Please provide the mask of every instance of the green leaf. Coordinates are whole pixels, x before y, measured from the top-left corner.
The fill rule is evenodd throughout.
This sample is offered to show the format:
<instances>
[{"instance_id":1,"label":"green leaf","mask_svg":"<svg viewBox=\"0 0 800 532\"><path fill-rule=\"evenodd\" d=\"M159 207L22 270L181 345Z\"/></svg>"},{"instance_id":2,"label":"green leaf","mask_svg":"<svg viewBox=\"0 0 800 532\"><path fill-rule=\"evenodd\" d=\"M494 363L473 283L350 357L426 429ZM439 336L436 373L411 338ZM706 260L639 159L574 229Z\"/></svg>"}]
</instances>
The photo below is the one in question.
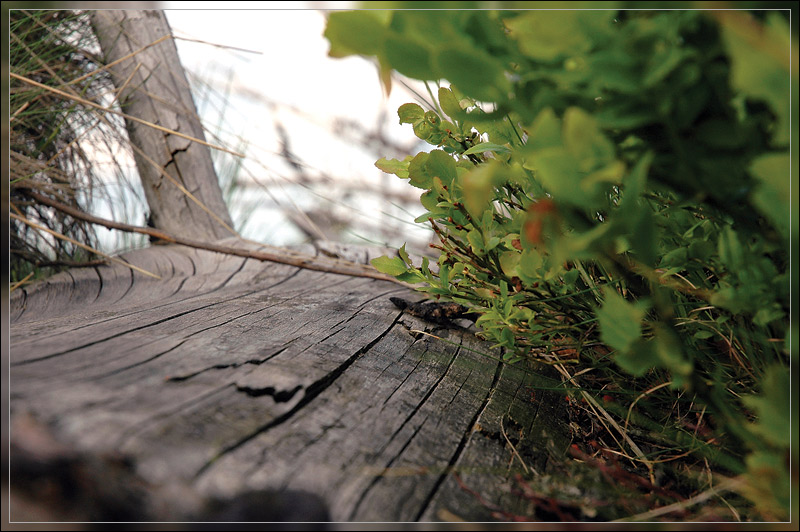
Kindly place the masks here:
<instances>
[{"instance_id":1,"label":"green leaf","mask_svg":"<svg viewBox=\"0 0 800 532\"><path fill-rule=\"evenodd\" d=\"M748 482L742 487L743 494L754 503L757 509L767 515L774 515L777 519L788 521L791 502L791 476L792 468L787 467L786 458L788 450L781 449L777 450L770 449L753 452L746 457L747 473Z\"/></svg>"},{"instance_id":2,"label":"green leaf","mask_svg":"<svg viewBox=\"0 0 800 532\"><path fill-rule=\"evenodd\" d=\"M434 80L440 78L431 67L431 54L429 49L425 46L402 36L395 35L391 35L385 39L385 56L390 65L400 73L411 78L422 80Z\"/></svg>"},{"instance_id":3,"label":"green leaf","mask_svg":"<svg viewBox=\"0 0 800 532\"><path fill-rule=\"evenodd\" d=\"M730 270L736 271L746 267L745 258L745 251L741 244L735 231L730 226L726 226L721 233L718 242L718 252L722 263Z\"/></svg>"},{"instance_id":4,"label":"green leaf","mask_svg":"<svg viewBox=\"0 0 800 532\"><path fill-rule=\"evenodd\" d=\"M438 194L432 191L427 191L420 196L420 201L423 207L424 207L430 211L434 211L437 207L438 201ZM428 213L423 216L422 220L427 221Z\"/></svg>"},{"instance_id":5,"label":"green leaf","mask_svg":"<svg viewBox=\"0 0 800 532\"><path fill-rule=\"evenodd\" d=\"M751 15L742 13L744 21L734 17L726 17L722 26L722 34L731 63L731 85L751 97L762 99L769 103L778 120L775 130L775 141L780 144L788 143L790 127L790 77L789 73L790 57L790 33L788 21L783 19L778 12L769 13L763 26L752 19Z\"/></svg>"},{"instance_id":6,"label":"green leaf","mask_svg":"<svg viewBox=\"0 0 800 532\"><path fill-rule=\"evenodd\" d=\"M440 266L439 273L439 278L441 283L445 287L449 285L450 277L450 270L449 266L445 263Z\"/></svg>"},{"instance_id":7,"label":"green leaf","mask_svg":"<svg viewBox=\"0 0 800 532\"><path fill-rule=\"evenodd\" d=\"M613 161L615 154L614 146L601 131L595 119L582 109L575 107L570 107L565 112L563 124L563 132L564 144L572 156L578 159L580 170L587 172L599 167L606 165Z\"/></svg>"},{"instance_id":8,"label":"green leaf","mask_svg":"<svg viewBox=\"0 0 800 532\"><path fill-rule=\"evenodd\" d=\"M401 178L408 178L409 176L408 167L412 157L408 156L402 161L395 159L388 160L384 158L379 159L375 164L375 166L384 172L396 175Z\"/></svg>"},{"instance_id":9,"label":"green leaf","mask_svg":"<svg viewBox=\"0 0 800 532\"><path fill-rule=\"evenodd\" d=\"M502 253L501 252L499 259L503 273L510 277L518 276L517 269L520 262L522 254L516 251L507 251Z\"/></svg>"},{"instance_id":10,"label":"green leaf","mask_svg":"<svg viewBox=\"0 0 800 532\"><path fill-rule=\"evenodd\" d=\"M380 14L373 11L341 11L331 13L328 19L324 35L332 43L329 53L330 57L345 57L349 55L358 54L367 56L376 55L382 50L386 30L382 20Z\"/></svg>"},{"instance_id":11,"label":"green leaf","mask_svg":"<svg viewBox=\"0 0 800 532\"><path fill-rule=\"evenodd\" d=\"M457 176L455 161L452 157L442 150L432 150L428 155L423 167L423 171L431 178L436 177L440 178L444 185L449 186L453 183Z\"/></svg>"},{"instance_id":12,"label":"green leaf","mask_svg":"<svg viewBox=\"0 0 800 532\"><path fill-rule=\"evenodd\" d=\"M408 271L408 267L400 257L395 257L381 256L370 261L373 266L380 272L394 276L398 276L407 272Z\"/></svg>"},{"instance_id":13,"label":"green leaf","mask_svg":"<svg viewBox=\"0 0 800 532\"><path fill-rule=\"evenodd\" d=\"M409 123L413 124L423 119L425 112L423 108L417 104L413 103L407 103L400 106L398 110L398 115L400 119L400 124Z\"/></svg>"},{"instance_id":14,"label":"green leaf","mask_svg":"<svg viewBox=\"0 0 800 532\"><path fill-rule=\"evenodd\" d=\"M422 120L414 124L413 129L415 135L420 139L428 141L430 137L434 134L435 130L432 124L426 120Z\"/></svg>"},{"instance_id":15,"label":"green leaf","mask_svg":"<svg viewBox=\"0 0 800 532\"><path fill-rule=\"evenodd\" d=\"M596 310L602 341L612 348L622 352L627 352L642 335L642 321L646 313L647 306L641 302L631 303L620 296L615 289L605 286L602 291L604 296L603 305Z\"/></svg>"},{"instance_id":16,"label":"green leaf","mask_svg":"<svg viewBox=\"0 0 800 532\"><path fill-rule=\"evenodd\" d=\"M470 245L472 250L475 254L480 256L484 254L484 242L482 234L479 230L473 229L467 233L467 239Z\"/></svg>"},{"instance_id":17,"label":"green leaf","mask_svg":"<svg viewBox=\"0 0 800 532\"><path fill-rule=\"evenodd\" d=\"M425 152L420 152L409 162L408 171L410 180L410 184L418 188L429 190L432 188L433 184L432 178L426 168L426 164L429 157L429 154Z\"/></svg>"},{"instance_id":18,"label":"green leaf","mask_svg":"<svg viewBox=\"0 0 800 532\"><path fill-rule=\"evenodd\" d=\"M760 326L765 326L774 321L784 318L785 314L784 312L777 303L770 306L758 309L753 318L753 324Z\"/></svg>"},{"instance_id":19,"label":"green leaf","mask_svg":"<svg viewBox=\"0 0 800 532\"><path fill-rule=\"evenodd\" d=\"M448 80L466 95L481 101L496 101L504 97L511 90L511 85L506 77L503 64L481 49L458 46L440 48L434 59L434 63L442 77Z\"/></svg>"},{"instance_id":20,"label":"green leaf","mask_svg":"<svg viewBox=\"0 0 800 532\"><path fill-rule=\"evenodd\" d=\"M496 169L496 165L490 164L481 164L465 174L460 179L463 191L464 204L467 210L473 219L480 220L484 212L491 204L490 202L493 197L493 187L494 173Z\"/></svg>"},{"instance_id":21,"label":"green leaf","mask_svg":"<svg viewBox=\"0 0 800 532\"><path fill-rule=\"evenodd\" d=\"M410 270L406 272L394 276L398 279L398 280L412 284L419 283L427 281L426 277L420 272L416 270Z\"/></svg>"},{"instance_id":22,"label":"green leaf","mask_svg":"<svg viewBox=\"0 0 800 532\"><path fill-rule=\"evenodd\" d=\"M508 147L488 142L484 142L477 144L462 153L465 155L477 154L482 153L490 151L500 153L510 153L511 151Z\"/></svg>"},{"instance_id":23,"label":"green leaf","mask_svg":"<svg viewBox=\"0 0 800 532\"><path fill-rule=\"evenodd\" d=\"M581 173L577 160L562 146L537 150L529 158L524 167L535 171L535 176L542 185L553 197L556 201L582 207L591 208L599 199L596 195L592 194L593 190L587 191L581 186L582 179L585 174Z\"/></svg>"},{"instance_id":24,"label":"green leaf","mask_svg":"<svg viewBox=\"0 0 800 532\"><path fill-rule=\"evenodd\" d=\"M552 109L548 107L539 113L531 126L529 138L527 145L529 150L537 150L545 148L558 147L562 146L561 122Z\"/></svg>"},{"instance_id":25,"label":"green leaf","mask_svg":"<svg viewBox=\"0 0 800 532\"><path fill-rule=\"evenodd\" d=\"M642 376L658 364L658 358L653 341L640 338L632 343L627 350L614 352L614 360L619 367L628 373L636 377Z\"/></svg>"},{"instance_id":26,"label":"green leaf","mask_svg":"<svg viewBox=\"0 0 800 532\"><path fill-rule=\"evenodd\" d=\"M467 115L462 109L457 98L449 88L440 87L438 93L439 103L442 110L450 117L454 120L462 120Z\"/></svg>"},{"instance_id":27,"label":"green leaf","mask_svg":"<svg viewBox=\"0 0 800 532\"><path fill-rule=\"evenodd\" d=\"M693 336L695 339L701 340L710 338L715 335L714 334L713 332L705 330L701 330L694 333Z\"/></svg>"},{"instance_id":28,"label":"green leaf","mask_svg":"<svg viewBox=\"0 0 800 532\"><path fill-rule=\"evenodd\" d=\"M769 442L780 447L788 447L791 430L790 409L790 384L789 373L785 367L778 365L768 367L762 381L763 394L747 396L742 399L745 405L754 410L758 418L756 423L751 425L751 430L764 437Z\"/></svg>"},{"instance_id":29,"label":"green leaf","mask_svg":"<svg viewBox=\"0 0 800 532\"><path fill-rule=\"evenodd\" d=\"M409 266L409 267L412 266L412 263L405 248L405 242L398 250L398 254L405 264Z\"/></svg>"},{"instance_id":30,"label":"green leaf","mask_svg":"<svg viewBox=\"0 0 800 532\"><path fill-rule=\"evenodd\" d=\"M514 18L505 21L512 39L516 40L522 53L534 60L551 61L561 58L579 55L591 49L593 37L609 30L613 12L590 11L536 10L526 12Z\"/></svg>"}]
</instances>

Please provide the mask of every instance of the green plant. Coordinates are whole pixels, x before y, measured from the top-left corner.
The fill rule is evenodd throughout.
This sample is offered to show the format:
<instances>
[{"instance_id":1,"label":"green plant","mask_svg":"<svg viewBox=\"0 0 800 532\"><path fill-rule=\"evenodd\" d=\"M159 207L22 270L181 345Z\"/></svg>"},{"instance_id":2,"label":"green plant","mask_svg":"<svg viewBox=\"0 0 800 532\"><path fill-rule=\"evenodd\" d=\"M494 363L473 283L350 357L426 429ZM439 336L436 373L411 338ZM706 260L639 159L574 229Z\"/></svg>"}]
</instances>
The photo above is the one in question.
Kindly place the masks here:
<instances>
[{"instance_id":1,"label":"green plant","mask_svg":"<svg viewBox=\"0 0 800 532\"><path fill-rule=\"evenodd\" d=\"M761 24L744 13L600 11L463 11L362 11L331 14L326 31L334 57L356 54L377 57L385 80L392 69L425 82L447 80L426 109L412 102L399 107L398 118L435 149L399 160L380 159L375 165L423 190L420 203L429 211L415 221L430 224L439 240L438 270L425 259L416 267L406 252L372 261L376 269L420 286L419 291L465 305L477 313L481 334L502 350L505 361L535 360L592 367L608 390L635 391L648 396L636 405L641 424L660 419L666 433L682 435L677 445L710 458L723 471L750 476L746 492L768 519L788 516L789 472L781 465L789 453L788 311L789 307L788 20L779 12L768 13ZM665 415L686 396L716 425L714 446L686 430L684 414ZM746 32L759 23L761 40L751 40Z\"/></svg>"}]
</instances>

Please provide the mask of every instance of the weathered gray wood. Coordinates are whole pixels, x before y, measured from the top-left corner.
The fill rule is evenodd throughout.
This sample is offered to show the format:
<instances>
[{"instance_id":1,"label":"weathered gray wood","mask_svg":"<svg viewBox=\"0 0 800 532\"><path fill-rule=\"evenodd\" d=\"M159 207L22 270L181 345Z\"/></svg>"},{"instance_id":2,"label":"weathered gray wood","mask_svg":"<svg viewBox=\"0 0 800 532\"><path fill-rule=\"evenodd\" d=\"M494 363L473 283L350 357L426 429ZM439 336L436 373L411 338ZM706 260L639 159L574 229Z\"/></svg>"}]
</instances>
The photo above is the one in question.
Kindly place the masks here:
<instances>
[{"instance_id":1,"label":"weathered gray wood","mask_svg":"<svg viewBox=\"0 0 800 532\"><path fill-rule=\"evenodd\" d=\"M123 454L133 460L137 477L151 487L152 498L169 499L167 486L180 486L180 503L160 507L159 519L195 519L204 514L186 500L225 500L266 489L277 493L309 493L321 498L335 521L495 520L492 504L518 514L532 509L515 491L515 477L548 473L552 456L563 456L569 443L563 396L547 390L557 383L542 367L504 365L468 330L438 328L401 312L387 299L392 295L418 300L417 295L393 283L300 269L178 247L158 246L125 255L125 259L162 276L158 281L116 265L68 272L33 287L18 289L11 296L11 418L29 415L43 423L60 444L92 456ZM366 250L325 248L325 253L369 260ZM414 330L427 330L440 338L417 334Z\"/></svg>"},{"instance_id":2,"label":"weathered gray wood","mask_svg":"<svg viewBox=\"0 0 800 532\"><path fill-rule=\"evenodd\" d=\"M164 12L156 10L100 10L92 13L91 20L106 60L112 62L128 57L110 68L116 86L120 89L119 100L125 113L195 139L206 140L174 42L171 37L145 49L141 49L171 34ZM135 121L126 120L126 125L147 200L153 225L175 235L192 238L212 240L231 236L231 232L200 207L162 173L166 173L183 186L222 221L230 227L232 223L221 192L208 147Z\"/></svg>"}]
</instances>

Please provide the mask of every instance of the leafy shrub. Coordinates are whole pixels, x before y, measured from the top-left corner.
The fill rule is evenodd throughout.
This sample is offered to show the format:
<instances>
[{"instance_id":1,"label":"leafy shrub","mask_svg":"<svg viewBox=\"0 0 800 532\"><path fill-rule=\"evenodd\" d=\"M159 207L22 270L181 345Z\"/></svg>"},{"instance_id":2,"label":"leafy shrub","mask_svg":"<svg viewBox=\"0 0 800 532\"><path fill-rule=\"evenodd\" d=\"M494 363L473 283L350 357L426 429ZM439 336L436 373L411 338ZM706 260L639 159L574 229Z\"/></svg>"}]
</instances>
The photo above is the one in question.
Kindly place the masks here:
<instances>
[{"instance_id":1,"label":"leafy shrub","mask_svg":"<svg viewBox=\"0 0 800 532\"><path fill-rule=\"evenodd\" d=\"M757 30L760 40L750 39L756 21L745 14L692 11L357 11L331 14L326 31L333 56L360 55L377 57L385 80L391 70L422 81L448 81L427 110L412 102L399 107L399 119L435 148L401 160L380 159L375 165L423 190L420 201L428 211L416 221L430 224L439 240L438 270L425 259L416 267L405 252L373 261L376 268L411 283L421 283L419 291L465 305L477 313L481 334L503 350L505 361L534 359L553 364L579 363L603 370L611 389L660 390L647 398L664 405L689 396L715 421L724 449L691 437L672 419L672 438L732 472L751 475L747 491L767 517L788 515L789 473L783 465L789 451L788 311L789 307L789 168L788 25L781 13L771 12ZM658 415L641 403L644 417Z\"/></svg>"}]
</instances>

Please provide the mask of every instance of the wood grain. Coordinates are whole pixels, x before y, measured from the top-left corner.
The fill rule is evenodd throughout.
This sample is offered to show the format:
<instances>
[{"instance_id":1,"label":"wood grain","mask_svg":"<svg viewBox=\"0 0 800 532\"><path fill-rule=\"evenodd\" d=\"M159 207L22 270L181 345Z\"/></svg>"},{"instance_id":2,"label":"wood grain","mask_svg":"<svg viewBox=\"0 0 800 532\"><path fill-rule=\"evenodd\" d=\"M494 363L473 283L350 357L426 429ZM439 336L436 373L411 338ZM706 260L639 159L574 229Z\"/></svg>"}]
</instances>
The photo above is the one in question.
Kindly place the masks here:
<instances>
[{"instance_id":1,"label":"wood grain","mask_svg":"<svg viewBox=\"0 0 800 532\"><path fill-rule=\"evenodd\" d=\"M306 270L175 246L158 246L126 254L123 258L163 277L157 281L118 265L74 270L11 294L11 417L32 416L62 445L90 456L124 455L133 462L132 475L150 487L151 497L169 498L167 486L177 486L201 500L227 500L253 493L309 493L323 501L333 521L432 521L444 519L497 520L495 505L520 514L530 510L528 502L515 493L514 476L548 473L552 457L564 456L569 440L563 397L549 389L558 383L545 368L498 363L497 354L467 330L440 328L401 311L390 302L391 295L417 301L418 295L390 282ZM193 519L203 512L161 503L157 519ZM364 262L376 255L361 248L341 249L336 254ZM426 329L442 339L412 332Z\"/></svg>"},{"instance_id":2,"label":"wood grain","mask_svg":"<svg viewBox=\"0 0 800 532\"><path fill-rule=\"evenodd\" d=\"M174 41L170 38L171 32L164 12L156 10L98 10L91 13L92 24L106 60L114 64L109 70L119 93L119 103L131 119L126 119L126 126L147 201L153 226L179 236L209 240L228 237L233 233L231 219L223 198L204 133Z\"/></svg>"}]
</instances>

